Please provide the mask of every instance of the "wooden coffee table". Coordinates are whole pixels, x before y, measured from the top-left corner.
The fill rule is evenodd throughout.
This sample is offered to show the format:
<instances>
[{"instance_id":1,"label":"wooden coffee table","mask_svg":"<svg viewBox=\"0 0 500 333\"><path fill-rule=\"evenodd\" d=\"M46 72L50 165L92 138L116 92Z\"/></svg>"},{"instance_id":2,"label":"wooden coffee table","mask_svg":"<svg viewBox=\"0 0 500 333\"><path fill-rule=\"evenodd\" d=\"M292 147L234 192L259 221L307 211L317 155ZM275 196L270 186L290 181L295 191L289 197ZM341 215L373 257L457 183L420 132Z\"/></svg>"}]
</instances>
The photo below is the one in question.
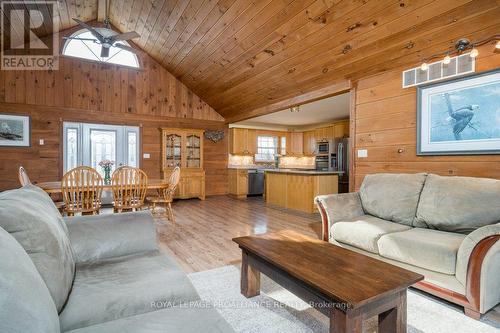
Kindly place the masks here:
<instances>
[{"instance_id":1,"label":"wooden coffee table","mask_svg":"<svg viewBox=\"0 0 500 333\"><path fill-rule=\"evenodd\" d=\"M260 273L264 274L326 315L330 318L330 332L362 332L362 324L364 320L378 315L379 332L387 333L396 332L406 332L406 295L408 287L425 278L421 275L340 247L290 231L253 236L238 237L233 239L242 250L241 293L249 298L260 294Z\"/></svg>"}]
</instances>

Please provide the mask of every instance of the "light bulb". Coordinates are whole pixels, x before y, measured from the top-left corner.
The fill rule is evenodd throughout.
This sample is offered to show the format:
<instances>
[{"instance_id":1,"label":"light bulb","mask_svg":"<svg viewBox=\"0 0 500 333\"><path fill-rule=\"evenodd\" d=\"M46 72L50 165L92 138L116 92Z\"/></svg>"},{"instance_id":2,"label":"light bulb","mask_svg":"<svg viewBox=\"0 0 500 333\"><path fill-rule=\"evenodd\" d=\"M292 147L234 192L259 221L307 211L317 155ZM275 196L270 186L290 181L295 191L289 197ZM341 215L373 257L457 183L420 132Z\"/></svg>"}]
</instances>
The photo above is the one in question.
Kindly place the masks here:
<instances>
[{"instance_id":1,"label":"light bulb","mask_svg":"<svg viewBox=\"0 0 500 333\"><path fill-rule=\"evenodd\" d=\"M475 47L473 47L470 53L470 57L472 58L476 58L477 57L479 52L478 51Z\"/></svg>"},{"instance_id":2,"label":"light bulb","mask_svg":"<svg viewBox=\"0 0 500 333\"><path fill-rule=\"evenodd\" d=\"M428 64L425 62L421 64L420 68L422 71L426 71L428 68Z\"/></svg>"},{"instance_id":3,"label":"light bulb","mask_svg":"<svg viewBox=\"0 0 500 333\"><path fill-rule=\"evenodd\" d=\"M500 39L498 42L497 40L495 47L496 49L500 49Z\"/></svg>"},{"instance_id":4,"label":"light bulb","mask_svg":"<svg viewBox=\"0 0 500 333\"><path fill-rule=\"evenodd\" d=\"M443 60L443 63L447 65L450 64L451 60L451 57L448 55L446 55Z\"/></svg>"}]
</instances>

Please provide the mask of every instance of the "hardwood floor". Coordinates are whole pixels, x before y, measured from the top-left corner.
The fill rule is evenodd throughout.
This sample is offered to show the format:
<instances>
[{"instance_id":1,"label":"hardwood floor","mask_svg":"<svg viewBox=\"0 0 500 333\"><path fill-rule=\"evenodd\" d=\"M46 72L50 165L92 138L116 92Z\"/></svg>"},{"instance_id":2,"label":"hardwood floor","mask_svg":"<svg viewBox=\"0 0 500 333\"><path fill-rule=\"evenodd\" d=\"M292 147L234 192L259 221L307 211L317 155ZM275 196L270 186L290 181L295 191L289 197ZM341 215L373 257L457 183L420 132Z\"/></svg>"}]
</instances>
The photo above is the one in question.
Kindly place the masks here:
<instances>
[{"instance_id":1,"label":"hardwood floor","mask_svg":"<svg viewBox=\"0 0 500 333\"><path fill-rule=\"evenodd\" d=\"M213 196L204 201L195 199L175 201L173 207L176 220L175 226L163 216L157 215L157 226L161 247L173 255L186 272L194 272L207 270L231 264L239 264L241 260L241 252L238 247L231 239L235 237L277 231L286 229L296 231L309 236L320 238L321 226L319 214L308 214L288 211L280 208L267 206L261 197L252 197L245 200L240 200L227 196Z\"/></svg>"}]
</instances>

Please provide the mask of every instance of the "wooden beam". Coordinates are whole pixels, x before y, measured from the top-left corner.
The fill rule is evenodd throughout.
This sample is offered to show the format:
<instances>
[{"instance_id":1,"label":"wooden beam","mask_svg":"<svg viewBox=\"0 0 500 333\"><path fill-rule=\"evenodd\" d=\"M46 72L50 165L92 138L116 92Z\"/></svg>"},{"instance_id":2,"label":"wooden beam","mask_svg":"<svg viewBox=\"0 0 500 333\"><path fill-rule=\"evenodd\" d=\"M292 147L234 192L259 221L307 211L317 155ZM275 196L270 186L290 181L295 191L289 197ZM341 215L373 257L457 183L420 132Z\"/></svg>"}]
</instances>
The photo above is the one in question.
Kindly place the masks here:
<instances>
[{"instance_id":1,"label":"wooden beam","mask_svg":"<svg viewBox=\"0 0 500 333\"><path fill-rule=\"evenodd\" d=\"M348 92L351 88L351 80L343 80L320 89L305 93L304 94L287 99L265 106L247 112L243 112L226 117L226 123L232 123L272 113L295 106L311 102L336 95Z\"/></svg>"}]
</instances>

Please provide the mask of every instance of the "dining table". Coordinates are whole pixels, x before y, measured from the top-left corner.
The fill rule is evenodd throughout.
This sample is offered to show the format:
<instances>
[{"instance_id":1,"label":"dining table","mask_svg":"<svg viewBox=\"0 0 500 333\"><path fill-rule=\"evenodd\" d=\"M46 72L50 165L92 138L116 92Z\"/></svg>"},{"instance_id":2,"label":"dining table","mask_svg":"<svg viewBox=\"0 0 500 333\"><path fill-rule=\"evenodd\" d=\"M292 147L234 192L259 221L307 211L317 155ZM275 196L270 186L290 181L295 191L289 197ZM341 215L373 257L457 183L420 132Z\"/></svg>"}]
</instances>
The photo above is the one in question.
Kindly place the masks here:
<instances>
[{"instance_id":1,"label":"dining table","mask_svg":"<svg viewBox=\"0 0 500 333\"><path fill-rule=\"evenodd\" d=\"M39 187L49 194L55 194L62 193L61 181L51 181L47 182L39 182L34 185ZM164 179L149 179L147 187L150 190L159 190L167 188L169 185L169 181ZM112 184L103 185L103 190L107 190L112 191Z\"/></svg>"}]
</instances>

